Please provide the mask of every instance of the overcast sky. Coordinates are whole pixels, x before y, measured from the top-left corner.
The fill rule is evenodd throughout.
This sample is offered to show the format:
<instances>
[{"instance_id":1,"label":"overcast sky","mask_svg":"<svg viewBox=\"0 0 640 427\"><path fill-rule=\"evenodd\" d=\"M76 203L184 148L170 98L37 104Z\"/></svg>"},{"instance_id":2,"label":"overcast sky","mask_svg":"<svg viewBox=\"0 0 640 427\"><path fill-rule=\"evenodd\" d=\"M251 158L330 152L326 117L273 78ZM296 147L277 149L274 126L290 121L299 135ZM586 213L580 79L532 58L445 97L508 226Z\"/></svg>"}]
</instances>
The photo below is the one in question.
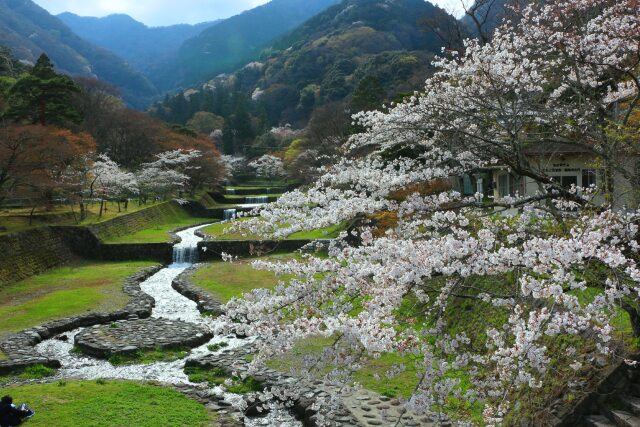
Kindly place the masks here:
<instances>
[{"instance_id":1,"label":"overcast sky","mask_svg":"<svg viewBox=\"0 0 640 427\"><path fill-rule=\"evenodd\" d=\"M83 16L95 16L100 17L115 13L125 13L137 20L151 26L159 26L183 23L196 23L229 17L268 2L268 0L33 0L54 15L67 11ZM450 11L455 11L461 0L432 0L432 2Z\"/></svg>"}]
</instances>

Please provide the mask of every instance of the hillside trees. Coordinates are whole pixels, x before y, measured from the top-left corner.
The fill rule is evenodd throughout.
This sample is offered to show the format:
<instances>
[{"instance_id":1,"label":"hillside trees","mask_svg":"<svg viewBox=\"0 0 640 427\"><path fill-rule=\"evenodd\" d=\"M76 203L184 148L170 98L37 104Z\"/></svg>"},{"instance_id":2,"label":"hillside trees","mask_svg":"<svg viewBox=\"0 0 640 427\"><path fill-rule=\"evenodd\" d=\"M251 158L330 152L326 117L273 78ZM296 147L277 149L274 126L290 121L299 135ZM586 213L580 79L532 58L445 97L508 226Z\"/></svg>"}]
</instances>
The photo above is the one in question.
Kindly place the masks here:
<instances>
[{"instance_id":1,"label":"hillside trees","mask_svg":"<svg viewBox=\"0 0 640 427\"><path fill-rule=\"evenodd\" d=\"M5 114L9 118L19 123L39 124L43 126L50 125L64 126L70 123L77 122L81 119L77 111L73 106L71 101L73 94L79 90L71 78L56 73L52 64L46 55L42 54L33 68L28 74L18 79L9 91L9 107Z\"/></svg>"},{"instance_id":2,"label":"hillside trees","mask_svg":"<svg viewBox=\"0 0 640 427\"><path fill-rule=\"evenodd\" d=\"M91 155L95 150L95 142L90 135L83 133L77 134L68 130L37 125L12 125L5 127L0 127L0 203L8 197L34 200L43 204L50 204L55 196L64 192L66 184L64 178L69 169L81 168L85 157Z\"/></svg>"},{"instance_id":3,"label":"hillside trees","mask_svg":"<svg viewBox=\"0 0 640 427\"><path fill-rule=\"evenodd\" d=\"M541 425L552 422L552 407L559 395L567 401L582 396L603 360L618 361L628 357L618 319L627 318L634 334L640 332L637 309L640 282L638 234L640 219L637 209L617 210L593 203L594 191L610 192L608 185L598 189L565 188L551 178L548 169L528 160L525 148L570 145L592 153L605 169L636 180L627 160L638 156L637 117L640 101L640 16L636 0L575 1L530 3L518 22L499 27L489 42L469 40L463 53L438 60L439 71L427 80L423 91L384 112L361 113L355 118L365 131L351 137L345 148L349 153L306 190L290 192L260 212L263 217L238 226L277 236L353 221L358 226L330 247L330 258L308 256L305 262L271 263L257 262L254 266L300 277L272 291L258 290L228 304L225 318L228 329L260 338L261 354L251 362L257 367L266 358L292 347L300 338L323 337L331 342L318 357L309 357L299 375L306 375L310 369L336 383L351 384L351 375L369 359L392 353L403 361L386 373L394 376L411 366L417 377L407 407L429 413L454 412L463 422L481 422L469 412L475 409L485 425L519 425L525 416ZM470 196L436 185L490 167L503 167L540 184L538 194L487 199L480 193ZM337 409L328 397L319 414ZM294 387L267 392L296 396ZM390 218L381 228L374 220L380 213ZM624 138L611 137L626 129ZM517 216L500 215L517 209Z\"/></svg>"}]
</instances>

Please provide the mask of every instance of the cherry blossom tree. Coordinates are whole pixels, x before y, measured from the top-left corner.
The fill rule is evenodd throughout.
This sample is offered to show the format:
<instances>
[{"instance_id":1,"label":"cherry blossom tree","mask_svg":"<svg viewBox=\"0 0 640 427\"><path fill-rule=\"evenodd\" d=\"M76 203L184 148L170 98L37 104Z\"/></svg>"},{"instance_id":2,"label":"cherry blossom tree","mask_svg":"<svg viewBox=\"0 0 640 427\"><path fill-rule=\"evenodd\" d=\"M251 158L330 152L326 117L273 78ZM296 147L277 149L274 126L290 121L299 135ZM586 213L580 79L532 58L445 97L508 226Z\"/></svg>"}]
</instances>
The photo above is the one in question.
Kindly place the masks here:
<instances>
[{"instance_id":1,"label":"cherry blossom tree","mask_svg":"<svg viewBox=\"0 0 640 427\"><path fill-rule=\"evenodd\" d=\"M222 155L221 158L225 168L226 174L225 173L226 178L231 178L246 167L247 161L245 157L239 156L226 155Z\"/></svg>"},{"instance_id":2,"label":"cherry blossom tree","mask_svg":"<svg viewBox=\"0 0 640 427\"><path fill-rule=\"evenodd\" d=\"M196 167L191 164L201 156L200 152L196 150L174 150L158 154L155 161L143 164L140 169L136 174L137 191L142 202L146 202L149 196L154 195L158 197L164 198L171 193L178 192L184 189L189 181L188 171Z\"/></svg>"},{"instance_id":3,"label":"cherry blossom tree","mask_svg":"<svg viewBox=\"0 0 640 427\"><path fill-rule=\"evenodd\" d=\"M125 200L125 210L127 205L128 197L137 193L137 183L135 175L122 169L117 163L112 160L105 154L100 154L93 167L93 180L90 187L90 194L95 194L99 196L101 203L99 216L102 216L106 200L117 200L119 212L120 210L120 201Z\"/></svg>"},{"instance_id":4,"label":"cherry blossom tree","mask_svg":"<svg viewBox=\"0 0 640 427\"><path fill-rule=\"evenodd\" d=\"M248 166L256 170L256 176L260 178L266 178L269 180L273 180L275 178L285 176L285 173L282 160L278 157L266 154L250 163Z\"/></svg>"},{"instance_id":5,"label":"cherry blossom tree","mask_svg":"<svg viewBox=\"0 0 640 427\"><path fill-rule=\"evenodd\" d=\"M638 122L633 120L639 104L640 16L636 0L570 0L526 6L519 21L504 23L486 43L468 39L464 53L436 61L440 71L427 81L423 91L384 112L360 113L355 119L366 131L349 139L350 156L329 169L312 187L290 192L260 211L261 218L241 223L250 231L280 236L354 220L357 226L330 245L329 258L307 255L304 262L269 263L257 262L253 266L297 277L273 290L257 290L227 304L226 327L239 333L259 337L260 353L252 362L255 367L306 337L326 337L333 343L318 357L310 356L299 375L316 373L333 382L351 385L351 375L369 359L396 352L417 372L416 386L406 406L421 412L444 413L454 400L480 406L485 425L514 424L526 403L543 424L551 402L544 385L550 384L576 396L594 375L596 361L627 357L615 322L625 310L636 336L640 335L640 317L636 309L640 292L638 229L640 211L620 211L593 203L593 189L563 188L524 155L526 147L545 144L568 144L584 148L601 161L607 173L634 177L624 158L636 155ZM497 164L539 182L539 193L526 197L511 196L487 201L481 193L467 198L454 190L432 191L423 185L446 180ZM318 404L319 416L334 409L331 398ZM635 129L635 138L615 138L620 129ZM267 391L271 394L295 396L294 389ZM392 377L407 368L405 363L386 373ZM375 222L380 213L393 219L383 225ZM518 208L517 217L501 215L501 211ZM612 187L603 190L612 202Z\"/></svg>"}]
</instances>

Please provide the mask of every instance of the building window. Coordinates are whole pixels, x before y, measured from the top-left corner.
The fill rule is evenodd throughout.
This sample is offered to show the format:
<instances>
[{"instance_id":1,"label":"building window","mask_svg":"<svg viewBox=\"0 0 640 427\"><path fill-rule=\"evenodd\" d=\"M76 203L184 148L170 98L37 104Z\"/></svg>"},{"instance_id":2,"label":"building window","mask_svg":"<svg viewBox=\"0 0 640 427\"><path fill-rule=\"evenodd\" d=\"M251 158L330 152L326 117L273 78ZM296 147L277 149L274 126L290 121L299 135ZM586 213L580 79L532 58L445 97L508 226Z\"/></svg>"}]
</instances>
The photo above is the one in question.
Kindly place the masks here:
<instances>
[{"instance_id":1,"label":"building window","mask_svg":"<svg viewBox=\"0 0 640 427\"><path fill-rule=\"evenodd\" d=\"M505 174L501 174L498 178L498 191L499 197L506 197L509 193L509 175Z\"/></svg>"},{"instance_id":2,"label":"building window","mask_svg":"<svg viewBox=\"0 0 640 427\"><path fill-rule=\"evenodd\" d=\"M578 186L578 176L573 175L569 175L567 176L552 176L551 179L562 187L567 189L571 189L572 185Z\"/></svg>"},{"instance_id":3,"label":"building window","mask_svg":"<svg viewBox=\"0 0 640 427\"><path fill-rule=\"evenodd\" d=\"M593 169L583 169L582 172L582 187L587 188L593 186L595 186L597 181L597 171Z\"/></svg>"}]
</instances>

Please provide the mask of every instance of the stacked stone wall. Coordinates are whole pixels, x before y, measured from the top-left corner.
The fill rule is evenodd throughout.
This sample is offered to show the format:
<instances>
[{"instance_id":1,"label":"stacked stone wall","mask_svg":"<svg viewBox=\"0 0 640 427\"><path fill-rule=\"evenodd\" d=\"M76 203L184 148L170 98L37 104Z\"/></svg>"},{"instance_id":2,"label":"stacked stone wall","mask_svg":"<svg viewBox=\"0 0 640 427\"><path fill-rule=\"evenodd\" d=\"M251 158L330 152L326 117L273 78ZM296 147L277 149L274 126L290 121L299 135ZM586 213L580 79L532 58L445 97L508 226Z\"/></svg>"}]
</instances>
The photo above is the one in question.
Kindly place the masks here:
<instances>
[{"instance_id":1,"label":"stacked stone wall","mask_svg":"<svg viewBox=\"0 0 640 427\"><path fill-rule=\"evenodd\" d=\"M77 257L65 238L50 227L42 227L36 229L0 236L0 287L24 279L52 268L67 264Z\"/></svg>"}]
</instances>

